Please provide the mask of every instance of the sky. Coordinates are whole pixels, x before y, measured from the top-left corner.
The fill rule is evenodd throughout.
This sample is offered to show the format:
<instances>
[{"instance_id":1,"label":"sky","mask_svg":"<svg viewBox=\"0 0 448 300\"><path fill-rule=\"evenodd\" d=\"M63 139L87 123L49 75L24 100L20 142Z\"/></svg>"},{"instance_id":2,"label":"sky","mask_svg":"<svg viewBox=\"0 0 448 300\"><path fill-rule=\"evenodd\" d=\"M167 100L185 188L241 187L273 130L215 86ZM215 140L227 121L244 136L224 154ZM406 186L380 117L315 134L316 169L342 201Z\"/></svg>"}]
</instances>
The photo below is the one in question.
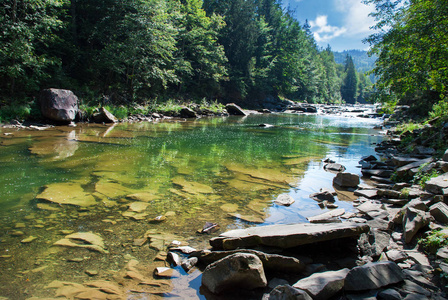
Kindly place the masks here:
<instances>
[{"instance_id":1,"label":"sky","mask_svg":"<svg viewBox=\"0 0 448 300\"><path fill-rule=\"evenodd\" d=\"M294 11L294 17L303 25L307 19L316 40L317 44L325 49L329 43L333 51L339 51L355 49L362 50L368 50L369 45L362 42L364 38L368 37L371 33L370 27L375 24L374 19L368 15L374 10L372 6L368 6L362 3L362 0L283 0L283 6L288 7Z\"/></svg>"}]
</instances>

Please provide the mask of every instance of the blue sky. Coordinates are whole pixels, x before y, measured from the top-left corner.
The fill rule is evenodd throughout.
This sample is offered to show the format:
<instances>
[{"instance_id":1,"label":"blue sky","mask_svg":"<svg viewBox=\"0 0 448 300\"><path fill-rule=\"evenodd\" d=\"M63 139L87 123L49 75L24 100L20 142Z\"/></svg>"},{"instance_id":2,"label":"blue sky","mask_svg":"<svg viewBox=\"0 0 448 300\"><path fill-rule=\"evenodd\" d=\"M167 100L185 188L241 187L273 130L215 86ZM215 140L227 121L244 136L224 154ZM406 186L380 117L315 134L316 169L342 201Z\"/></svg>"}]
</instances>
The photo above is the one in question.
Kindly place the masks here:
<instances>
[{"instance_id":1,"label":"blue sky","mask_svg":"<svg viewBox=\"0 0 448 300\"><path fill-rule=\"evenodd\" d=\"M319 46L326 47L329 43L333 51L340 51L354 49L367 50L369 46L361 41L368 36L372 31L368 28L376 24L372 17L368 17L369 13L373 11L373 7L363 4L361 0L283 0L283 7L289 7L295 12L293 16L303 25L307 19L315 38Z\"/></svg>"}]
</instances>

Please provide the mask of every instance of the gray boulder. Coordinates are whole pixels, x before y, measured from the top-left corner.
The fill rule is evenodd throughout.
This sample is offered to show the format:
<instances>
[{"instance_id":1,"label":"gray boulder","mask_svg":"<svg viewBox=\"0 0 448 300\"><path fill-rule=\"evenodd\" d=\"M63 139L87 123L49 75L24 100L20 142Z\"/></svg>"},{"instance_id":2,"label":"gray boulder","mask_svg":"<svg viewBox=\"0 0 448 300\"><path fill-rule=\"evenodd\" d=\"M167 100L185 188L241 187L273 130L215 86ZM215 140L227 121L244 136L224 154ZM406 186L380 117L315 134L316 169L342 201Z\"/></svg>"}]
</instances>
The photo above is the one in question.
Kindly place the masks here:
<instances>
[{"instance_id":1,"label":"gray boulder","mask_svg":"<svg viewBox=\"0 0 448 300\"><path fill-rule=\"evenodd\" d=\"M342 165L337 163L329 163L325 165L324 166L324 170L332 172L343 172L347 169Z\"/></svg>"},{"instance_id":2,"label":"gray boulder","mask_svg":"<svg viewBox=\"0 0 448 300\"><path fill-rule=\"evenodd\" d=\"M345 173L342 172L338 173L337 174L333 180L333 184L335 184L341 187L355 187L359 185L360 181L360 179L358 175L350 173L344 172Z\"/></svg>"},{"instance_id":3,"label":"gray boulder","mask_svg":"<svg viewBox=\"0 0 448 300\"><path fill-rule=\"evenodd\" d=\"M335 199L333 194L329 191L321 191L323 192L314 193L308 196L312 199L320 202L325 201L331 202L331 203L335 202Z\"/></svg>"},{"instance_id":4,"label":"gray boulder","mask_svg":"<svg viewBox=\"0 0 448 300\"><path fill-rule=\"evenodd\" d=\"M191 109L187 107L182 107L180 111L180 116L183 118L196 118L198 117L196 113Z\"/></svg>"},{"instance_id":5,"label":"gray boulder","mask_svg":"<svg viewBox=\"0 0 448 300\"><path fill-rule=\"evenodd\" d=\"M444 160L442 161L448 162L448 149L447 149L444 154L442 159Z\"/></svg>"},{"instance_id":6,"label":"gray boulder","mask_svg":"<svg viewBox=\"0 0 448 300\"><path fill-rule=\"evenodd\" d=\"M397 291L393 289L387 289L378 293L377 298L379 300L402 300L402 298L401 294Z\"/></svg>"},{"instance_id":7,"label":"gray boulder","mask_svg":"<svg viewBox=\"0 0 448 300\"><path fill-rule=\"evenodd\" d=\"M427 191L435 194L442 195L444 189L448 188L448 172L437 177L433 178L426 182L425 186L425 190L427 190Z\"/></svg>"},{"instance_id":8,"label":"gray boulder","mask_svg":"<svg viewBox=\"0 0 448 300\"><path fill-rule=\"evenodd\" d=\"M74 120L78 112L78 98L73 92L69 90L57 89L46 89L41 92L39 98L39 103L41 112L43 116L53 121L69 123Z\"/></svg>"},{"instance_id":9,"label":"gray boulder","mask_svg":"<svg viewBox=\"0 0 448 300\"><path fill-rule=\"evenodd\" d=\"M286 285L280 285L276 287L268 294L264 294L262 300L312 300L312 298L304 291L293 287L289 285L285 284Z\"/></svg>"},{"instance_id":10,"label":"gray boulder","mask_svg":"<svg viewBox=\"0 0 448 300\"><path fill-rule=\"evenodd\" d=\"M403 216L403 233L404 239L406 243L410 243L418 231L422 228L428 225L430 221L430 214L423 211L408 207L405 212Z\"/></svg>"},{"instance_id":11,"label":"gray boulder","mask_svg":"<svg viewBox=\"0 0 448 300\"><path fill-rule=\"evenodd\" d=\"M362 254L372 257L376 257L380 256L383 251L389 246L391 237L390 234L381 230L373 229L368 233L362 234L358 241L358 246Z\"/></svg>"},{"instance_id":12,"label":"gray boulder","mask_svg":"<svg viewBox=\"0 0 448 300\"><path fill-rule=\"evenodd\" d=\"M202 275L202 284L210 290L211 292L216 294L229 289L241 288L249 290L268 286L261 260L255 254L242 253L238 253L226 257L207 266Z\"/></svg>"},{"instance_id":13,"label":"gray boulder","mask_svg":"<svg viewBox=\"0 0 448 300\"><path fill-rule=\"evenodd\" d=\"M335 271L329 271L321 273L315 273L308 277L300 280L292 286L294 287L303 290L304 290L315 300L324 300L328 299L333 296L337 293L343 288L345 279L350 270L346 268L341 270Z\"/></svg>"},{"instance_id":14,"label":"gray boulder","mask_svg":"<svg viewBox=\"0 0 448 300\"><path fill-rule=\"evenodd\" d=\"M226 104L226 107L225 107L227 111L230 115L235 115L246 116L248 115L242 108L237 105L233 103Z\"/></svg>"},{"instance_id":15,"label":"gray boulder","mask_svg":"<svg viewBox=\"0 0 448 300\"><path fill-rule=\"evenodd\" d=\"M353 268L346 276L344 287L346 291L360 291L376 289L396 283L400 282L404 280L404 274L398 265L391 261L383 261L381 262L369 263L365 265Z\"/></svg>"},{"instance_id":16,"label":"gray boulder","mask_svg":"<svg viewBox=\"0 0 448 300\"><path fill-rule=\"evenodd\" d=\"M118 121L118 119L111 113L106 109L103 107L101 107L98 112L93 115L93 121L97 123L117 123Z\"/></svg>"},{"instance_id":17,"label":"gray boulder","mask_svg":"<svg viewBox=\"0 0 448 300\"><path fill-rule=\"evenodd\" d=\"M441 223L446 224L448 223L448 205L442 202L440 202L433 204L429 209L430 213L434 218L437 221Z\"/></svg>"},{"instance_id":18,"label":"gray boulder","mask_svg":"<svg viewBox=\"0 0 448 300\"><path fill-rule=\"evenodd\" d=\"M285 206L289 206L295 202L295 200L288 194L280 194L274 201L275 204Z\"/></svg>"},{"instance_id":19,"label":"gray boulder","mask_svg":"<svg viewBox=\"0 0 448 300\"><path fill-rule=\"evenodd\" d=\"M232 230L221 234L217 237L210 239L211 246L218 249L230 249L254 247L260 245L277 247L278 248L292 248L302 245L351 237L356 238L361 234L369 231L370 227L365 224L358 224L350 222L344 223L318 224L300 223L302 224L279 225L270 225L266 226Z\"/></svg>"},{"instance_id":20,"label":"gray boulder","mask_svg":"<svg viewBox=\"0 0 448 300\"><path fill-rule=\"evenodd\" d=\"M426 159L425 159L410 163L396 169L396 172L398 176L405 176L411 170L415 168L417 168L424 164L433 162L434 159L431 157Z\"/></svg>"}]
</instances>

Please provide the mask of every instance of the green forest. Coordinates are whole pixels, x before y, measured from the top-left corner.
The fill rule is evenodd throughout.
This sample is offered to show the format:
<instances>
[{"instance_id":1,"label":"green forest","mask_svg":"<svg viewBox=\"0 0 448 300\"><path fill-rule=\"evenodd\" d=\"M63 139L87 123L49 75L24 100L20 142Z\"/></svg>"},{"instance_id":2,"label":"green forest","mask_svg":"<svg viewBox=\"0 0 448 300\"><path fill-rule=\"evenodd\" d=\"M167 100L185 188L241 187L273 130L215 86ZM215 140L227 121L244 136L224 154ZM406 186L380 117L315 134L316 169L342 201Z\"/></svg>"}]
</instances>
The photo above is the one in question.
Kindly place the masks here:
<instances>
[{"instance_id":1,"label":"green forest","mask_svg":"<svg viewBox=\"0 0 448 300\"><path fill-rule=\"evenodd\" d=\"M375 100L383 102L392 107L397 104L409 105L414 114L437 116L445 116L448 108L448 5L446 0L365 0L366 3L375 5L376 11L373 15L376 19L375 33L369 36L365 41L371 45L371 54L378 56L373 72L378 79L376 86Z\"/></svg>"},{"instance_id":2,"label":"green forest","mask_svg":"<svg viewBox=\"0 0 448 300\"><path fill-rule=\"evenodd\" d=\"M317 46L308 23L300 24L287 9L282 8L282 1L270 0L104 0L1 0L0 11L0 102L1 108L27 106L36 98L40 90L52 87L72 90L84 101L94 105L106 102L115 105L145 104L175 99L186 101L202 100L239 103L247 107L255 107L268 97L280 97L302 102L323 103L362 102L372 87L370 81L355 69L351 57L347 56L342 64L336 64L330 47L323 49Z\"/></svg>"}]
</instances>

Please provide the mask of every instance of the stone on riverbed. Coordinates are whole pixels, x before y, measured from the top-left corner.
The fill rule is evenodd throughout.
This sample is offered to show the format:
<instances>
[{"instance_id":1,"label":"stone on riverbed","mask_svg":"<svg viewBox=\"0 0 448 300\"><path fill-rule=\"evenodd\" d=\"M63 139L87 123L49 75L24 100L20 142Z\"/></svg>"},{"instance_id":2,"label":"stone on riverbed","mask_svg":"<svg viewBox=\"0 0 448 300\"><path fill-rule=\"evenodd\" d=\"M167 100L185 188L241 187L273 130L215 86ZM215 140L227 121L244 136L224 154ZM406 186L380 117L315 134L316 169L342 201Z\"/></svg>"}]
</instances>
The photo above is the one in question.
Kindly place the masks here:
<instances>
[{"instance_id":1,"label":"stone on riverbed","mask_svg":"<svg viewBox=\"0 0 448 300\"><path fill-rule=\"evenodd\" d=\"M320 202L325 201L331 202L331 203L335 202L335 199L333 194L329 191L321 191L323 192L314 193L308 196L312 199Z\"/></svg>"},{"instance_id":2,"label":"stone on riverbed","mask_svg":"<svg viewBox=\"0 0 448 300\"><path fill-rule=\"evenodd\" d=\"M369 231L370 227L365 224L344 223L324 224L315 224L301 223L303 224L279 225L273 225L233 230L223 233L219 236L210 240L211 246L218 249L227 249L227 250L239 248L253 247L261 245L283 248L290 248L302 245L351 237L357 237L361 234Z\"/></svg>"},{"instance_id":3,"label":"stone on riverbed","mask_svg":"<svg viewBox=\"0 0 448 300\"><path fill-rule=\"evenodd\" d=\"M283 195L279 195L274 202L276 204L284 206L289 206L295 202L295 200L288 194L281 194Z\"/></svg>"},{"instance_id":4,"label":"stone on riverbed","mask_svg":"<svg viewBox=\"0 0 448 300\"><path fill-rule=\"evenodd\" d=\"M226 257L207 266L202 275L202 284L206 287L213 293L219 293L225 290L239 288L247 289L249 290L267 286L267 282L261 260L255 254L242 253L238 253Z\"/></svg>"},{"instance_id":5,"label":"stone on riverbed","mask_svg":"<svg viewBox=\"0 0 448 300\"><path fill-rule=\"evenodd\" d=\"M45 186L45 190L35 197L38 199L42 199L51 202L61 204L66 204L84 207L91 206L96 204L96 200L92 195L85 192L80 183L66 182L62 183L56 183L50 184Z\"/></svg>"},{"instance_id":6,"label":"stone on riverbed","mask_svg":"<svg viewBox=\"0 0 448 300\"><path fill-rule=\"evenodd\" d=\"M341 187L355 187L359 185L360 181L359 176L355 174L345 172L345 173L339 172L333 180L333 183Z\"/></svg>"},{"instance_id":7,"label":"stone on riverbed","mask_svg":"<svg viewBox=\"0 0 448 300\"><path fill-rule=\"evenodd\" d=\"M342 165L337 163L329 163L325 165L324 166L324 170L331 172L343 172L347 169Z\"/></svg>"},{"instance_id":8,"label":"stone on riverbed","mask_svg":"<svg viewBox=\"0 0 448 300\"><path fill-rule=\"evenodd\" d=\"M88 232L79 232L68 235L64 238L54 243L53 245L58 246L78 248L84 248L89 250L96 251L102 253L109 253L105 249L104 243L102 238L94 233Z\"/></svg>"}]
</instances>

